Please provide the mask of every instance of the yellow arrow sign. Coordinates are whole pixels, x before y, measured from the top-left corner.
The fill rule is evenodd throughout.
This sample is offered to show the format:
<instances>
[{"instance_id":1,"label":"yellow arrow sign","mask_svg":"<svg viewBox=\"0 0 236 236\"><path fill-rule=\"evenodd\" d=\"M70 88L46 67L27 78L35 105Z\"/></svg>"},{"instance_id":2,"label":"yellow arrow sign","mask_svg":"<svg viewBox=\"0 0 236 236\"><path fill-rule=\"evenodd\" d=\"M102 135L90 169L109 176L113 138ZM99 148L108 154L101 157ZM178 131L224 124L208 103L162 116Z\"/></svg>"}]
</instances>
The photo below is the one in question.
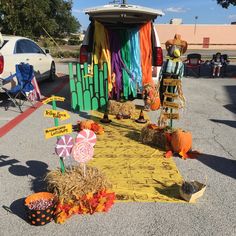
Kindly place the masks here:
<instances>
[{"instance_id":1,"label":"yellow arrow sign","mask_svg":"<svg viewBox=\"0 0 236 236\"><path fill-rule=\"evenodd\" d=\"M178 97L178 94L168 92L164 92L164 95L165 97L176 98Z\"/></svg>"},{"instance_id":2,"label":"yellow arrow sign","mask_svg":"<svg viewBox=\"0 0 236 236\"><path fill-rule=\"evenodd\" d=\"M42 101L44 105L45 104L46 104L53 101L53 100L58 101L65 101L65 98L64 97L56 96L52 96L46 99L47 100Z\"/></svg>"},{"instance_id":3,"label":"yellow arrow sign","mask_svg":"<svg viewBox=\"0 0 236 236\"><path fill-rule=\"evenodd\" d=\"M52 127L44 130L45 138L48 139L53 137L60 136L67 134L72 133L72 124L68 124L59 126L56 127Z\"/></svg>"},{"instance_id":4,"label":"yellow arrow sign","mask_svg":"<svg viewBox=\"0 0 236 236\"><path fill-rule=\"evenodd\" d=\"M181 84L181 80L177 79L164 79L163 81L163 85L166 86L176 86L180 84Z\"/></svg>"},{"instance_id":5,"label":"yellow arrow sign","mask_svg":"<svg viewBox=\"0 0 236 236\"><path fill-rule=\"evenodd\" d=\"M179 114L177 113L164 113L164 116L168 119L179 119Z\"/></svg>"},{"instance_id":6,"label":"yellow arrow sign","mask_svg":"<svg viewBox=\"0 0 236 236\"><path fill-rule=\"evenodd\" d=\"M59 118L61 120L65 120L70 118L70 115L65 111L59 111L50 109L46 109L44 112L44 117L55 118Z\"/></svg>"},{"instance_id":7,"label":"yellow arrow sign","mask_svg":"<svg viewBox=\"0 0 236 236\"><path fill-rule=\"evenodd\" d=\"M179 104L174 102L164 101L163 103L163 107L171 108L174 109L178 109L179 108Z\"/></svg>"}]
</instances>

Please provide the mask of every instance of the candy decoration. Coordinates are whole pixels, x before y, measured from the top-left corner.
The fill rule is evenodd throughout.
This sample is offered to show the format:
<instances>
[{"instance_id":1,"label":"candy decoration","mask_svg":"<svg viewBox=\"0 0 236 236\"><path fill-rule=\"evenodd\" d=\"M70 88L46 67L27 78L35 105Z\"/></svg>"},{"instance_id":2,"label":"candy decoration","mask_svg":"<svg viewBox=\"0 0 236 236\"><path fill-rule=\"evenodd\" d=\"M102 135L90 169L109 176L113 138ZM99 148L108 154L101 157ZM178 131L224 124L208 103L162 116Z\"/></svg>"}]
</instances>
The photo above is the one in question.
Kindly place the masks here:
<instances>
[{"instance_id":1,"label":"candy decoration","mask_svg":"<svg viewBox=\"0 0 236 236\"><path fill-rule=\"evenodd\" d=\"M92 159L94 152L93 144L88 142L79 142L75 144L72 150L72 156L75 160L76 161L80 163L85 163Z\"/></svg>"},{"instance_id":2,"label":"candy decoration","mask_svg":"<svg viewBox=\"0 0 236 236\"><path fill-rule=\"evenodd\" d=\"M58 139L55 150L57 155L61 157L68 157L70 156L73 145L73 138L69 135L65 135L63 136L59 139Z\"/></svg>"},{"instance_id":3,"label":"candy decoration","mask_svg":"<svg viewBox=\"0 0 236 236\"><path fill-rule=\"evenodd\" d=\"M54 199L38 199L38 200L31 202L28 204L28 208L31 210L45 210L53 206L54 202L53 203Z\"/></svg>"},{"instance_id":4,"label":"candy decoration","mask_svg":"<svg viewBox=\"0 0 236 236\"><path fill-rule=\"evenodd\" d=\"M80 131L78 135L77 134L76 143L87 142L91 144L93 146L95 145L96 141L96 136L94 132L90 130L86 129L85 129L81 131Z\"/></svg>"}]
</instances>

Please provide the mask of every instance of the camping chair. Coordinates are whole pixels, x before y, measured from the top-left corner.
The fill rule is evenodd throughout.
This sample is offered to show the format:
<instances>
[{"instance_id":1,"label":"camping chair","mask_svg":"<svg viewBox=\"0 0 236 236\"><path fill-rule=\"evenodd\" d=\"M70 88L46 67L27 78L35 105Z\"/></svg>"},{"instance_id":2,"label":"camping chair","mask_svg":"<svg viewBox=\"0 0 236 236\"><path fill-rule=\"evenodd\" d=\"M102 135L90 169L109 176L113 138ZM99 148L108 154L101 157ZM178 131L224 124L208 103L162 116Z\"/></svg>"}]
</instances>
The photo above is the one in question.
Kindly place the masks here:
<instances>
[{"instance_id":1,"label":"camping chair","mask_svg":"<svg viewBox=\"0 0 236 236\"><path fill-rule=\"evenodd\" d=\"M19 108L20 112L23 112L21 107L22 107L25 101L25 100L20 99L22 95L26 98L26 100L30 102L33 107L35 106L29 98L30 92L34 90L34 88L31 82L34 76L34 73L33 66L23 63L17 65L16 66L16 73L4 79L0 79L0 89L4 91L8 96L15 106ZM17 85L9 89L4 88L4 85L12 81L15 76L17 80ZM8 105L5 109L6 110L8 109Z\"/></svg>"},{"instance_id":2,"label":"camping chair","mask_svg":"<svg viewBox=\"0 0 236 236\"><path fill-rule=\"evenodd\" d=\"M200 76L201 69L201 65L203 62L201 59L201 54L193 53L194 54L189 54L187 55L187 59L184 61L185 65L185 75L187 76L189 75L189 71L190 69L192 73L198 77Z\"/></svg>"},{"instance_id":3,"label":"camping chair","mask_svg":"<svg viewBox=\"0 0 236 236\"><path fill-rule=\"evenodd\" d=\"M223 54L222 57L223 59L222 72L225 77L227 71L227 67L230 62L229 58L228 60L228 55L227 54Z\"/></svg>"}]
</instances>

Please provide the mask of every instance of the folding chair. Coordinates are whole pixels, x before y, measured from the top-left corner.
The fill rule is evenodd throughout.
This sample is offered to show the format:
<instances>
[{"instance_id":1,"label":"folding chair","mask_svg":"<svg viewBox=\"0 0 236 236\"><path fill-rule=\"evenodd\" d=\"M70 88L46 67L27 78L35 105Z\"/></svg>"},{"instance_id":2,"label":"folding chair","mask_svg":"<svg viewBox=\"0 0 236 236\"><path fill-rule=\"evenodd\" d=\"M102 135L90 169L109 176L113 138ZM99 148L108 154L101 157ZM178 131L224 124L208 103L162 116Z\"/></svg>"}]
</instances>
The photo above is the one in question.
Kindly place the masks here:
<instances>
[{"instance_id":1,"label":"folding chair","mask_svg":"<svg viewBox=\"0 0 236 236\"><path fill-rule=\"evenodd\" d=\"M185 65L185 75L187 76L189 75L189 71L190 69L192 73L198 77L200 76L201 70L201 65L203 62L201 59L201 54L193 53L187 55L187 59L184 61Z\"/></svg>"},{"instance_id":2,"label":"folding chair","mask_svg":"<svg viewBox=\"0 0 236 236\"><path fill-rule=\"evenodd\" d=\"M223 64L222 67L223 71L222 72L225 77L227 73L227 66L229 65L230 61L228 58L228 55L227 54L223 54L222 56L223 60Z\"/></svg>"},{"instance_id":3,"label":"folding chair","mask_svg":"<svg viewBox=\"0 0 236 236\"><path fill-rule=\"evenodd\" d=\"M0 79L0 89L4 91L8 96L15 106L19 108L20 112L23 112L21 107L22 107L25 101L25 100L20 99L23 94L24 98L31 103L32 107L34 107L34 105L30 99L29 100L29 96L30 92L34 90L34 88L31 82L34 76L34 73L33 66L32 66L28 64L23 63L16 65L16 73L4 79ZM11 89L7 89L3 86L13 80L15 76L17 80L17 85ZM5 106L5 110L9 109Z\"/></svg>"}]
</instances>

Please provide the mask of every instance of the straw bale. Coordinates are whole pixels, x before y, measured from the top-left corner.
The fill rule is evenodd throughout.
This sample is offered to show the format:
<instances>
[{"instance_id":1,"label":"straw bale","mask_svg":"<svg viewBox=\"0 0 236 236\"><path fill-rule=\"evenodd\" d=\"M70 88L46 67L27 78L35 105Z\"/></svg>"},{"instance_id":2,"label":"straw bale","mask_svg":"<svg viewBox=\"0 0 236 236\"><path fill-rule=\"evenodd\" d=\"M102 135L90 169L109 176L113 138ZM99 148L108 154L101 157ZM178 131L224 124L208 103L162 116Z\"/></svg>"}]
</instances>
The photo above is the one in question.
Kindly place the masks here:
<instances>
[{"instance_id":1,"label":"straw bale","mask_svg":"<svg viewBox=\"0 0 236 236\"><path fill-rule=\"evenodd\" d=\"M84 169L78 166L73 166L71 170L67 170L63 175L59 169L50 171L46 176L45 180L47 184L48 191L54 193L59 199L63 199L64 202L77 199L80 197L89 193L94 193L100 191L104 189L111 189L111 185L106 179L104 174L100 172L97 168L88 166L86 166L86 174L84 177Z\"/></svg>"},{"instance_id":2,"label":"straw bale","mask_svg":"<svg viewBox=\"0 0 236 236\"><path fill-rule=\"evenodd\" d=\"M172 132L171 130L161 129L153 129L149 128L149 125L147 125L141 130L141 134L140 137L142 143L157 147L163 150L169 149L168 148L168 144L169 146L166 136L166 132Z\"/></svg>"},{"instance_id":3,"label":"straw bale","mask_svg":"<svg viewBox=\"0 0 236 236\"><path fill-rule=\"evenodd\" d=\"M134 103L130 101L124 102L118 102L113 100L109 100L108 103L108 110L109 114L114 115L116 115L120 113L120 114L125 115L132 115L130 116L134 115L135 111L135 105Z\"/></svg>"}]
</instances>

